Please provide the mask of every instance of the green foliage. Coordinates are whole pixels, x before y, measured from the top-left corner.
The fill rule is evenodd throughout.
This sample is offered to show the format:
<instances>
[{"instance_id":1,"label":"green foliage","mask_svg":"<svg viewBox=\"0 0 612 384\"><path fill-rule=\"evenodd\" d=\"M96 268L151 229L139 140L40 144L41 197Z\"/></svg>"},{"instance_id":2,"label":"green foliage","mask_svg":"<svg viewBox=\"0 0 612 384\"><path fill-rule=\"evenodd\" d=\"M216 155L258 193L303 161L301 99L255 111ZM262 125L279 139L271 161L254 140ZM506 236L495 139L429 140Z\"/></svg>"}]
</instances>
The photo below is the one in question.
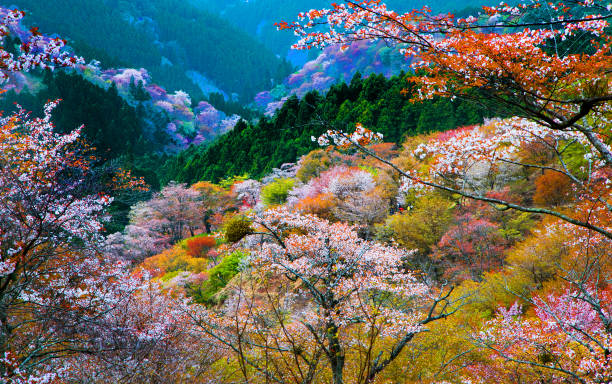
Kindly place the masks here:
<instances>
[{"instance_id":1,"label":"green foliage","mask_svg":"<svg viewBox=\"0 0 612 384\"><path fill-rule=\"evenodd\" d=\"M187 74L191 69L204 75L227 93L237 93L245 100L250 100L257 92L270 87L271 82L280 83L292 70L291 64L277 57L249 35L214 14L201 10L182 0L110 0L106 1L90 0L13 0L12 4L28 12L27 23L41 28L41 32L48 34L56 33L70 40L75 49L89 60L94 59L101 60L104 67L115 66L144 67L150 71L155 81L163 85L171 91L183 89L198 99L202 91Z\"/></svg>"},{"instance_id":2,"label":"green foliage","mask_svg":"<svg viewBox=\"0 0 612 384\"><path fill-rule=\"evenodd\" d=\"M463 100L437 100L416 104L410 103L410 99L415 91L407 81L404 74L387 79L381 75L373 75L364 80L358 73L349 84L341 83L333 86L324 97L316 92L307 93L300 101L297 97L290 97L272 119L262 117L256 125L242 121L232 130L209 145L191 148L169 160L164 167L166 179L189 183L204 180L215 182L228 177L247 173L254 178L259 178L285 163L291 162L317 148L317 144L312 142L311 137L318 137L330 127L320 122L325 120L334 126L344 130L358 122L383 134L387 142L401 143L405 137L426 132L482 123L484 117L490 116L488 109ZM298 176L302 181L313 175L305 168L302 175ZM400 92L408 86L407 94ZM321 159L311 161L326 161L321 154ZM446 122L444 116L450 118Z\"/></svg>"},{"instance_id":3,"label":"green foliage","mask_svg":"<svg viewBox=\"0 0 612 384\"><path fill-rule=\"evenodd\" d=\"M180 270L176 270L168 272L161 277L160 280L164 282L167 282L173 279L179 275L182 271Z\"/></svg>"},{"instance_id":4,"label":"green foliage","mask_svg":"<svg viewBox=\"0 0 612 384\"><path fill-rule=\"evenodd\" d=\"M219 185L223 188L227 190L228 190L235 184L239 182L247 180L249 177L248 173L243 175L241 175L231 176L219 181Z\"/></svg>"},{"instance_id":5,"label":"green foliage","mask_svg":"<svg viewBox=\"0 0 612 384\"><path fill-rule=\"evenodd\" d=\"M531 230L535 224L534 218L532 214L524 212L512 212L512 215L505 223L504 222L499 230L500 235L508 241L511 242L523 240L525 234Z\"/></svg>"},{"instance_id":6,"label":"green foliage","mask_svg":"<svg viewBox=\"0 0 612 384\"><path fill-rule=\"evenodd\" d=\"M357 167L364 171L369 173L373 176L378 176L379 172L379 169L371 166L365 165L360 165Z\"/></svg>"},{"instance_id":7,"label":"green foliage","mask_svg":"<svg viewBox=\"0 0 612 384\"><path fill-rule=\"evenodd\" d=\"M225 298L217 295L239 271L241 262L248 256L245 252L237 251L223 258L220 263L208 271L209 278L199 286L187 286L188 292L194 299L197 303L212 305L222 302Z\"/></svg>"},{"instance_id":8,"label":"green foliage","mask_svg":"<svg viewBox=\"0 0 612 384\"><path fill-rule=\"evenodd\" d=\"M268 206L285 204L290 190L294 187L295 183L295 179L286 178L284 179L278 179L274 182L269 184L262 188L261 195L262 201Z\"/></svg>"},{"instance_id":9,"label":"green foliage","mask_svg":"<svg viewBox=\"0 0 612 384\"><path fill-rule=\"evenodd\" d=\"M251 225L252 223L250 219L242 215L238 215L233 217L226 223L224 228L225 238L226 242L231 244L239 241L246 236L253 232Z\"/></svg>"},{"instance_id":10,"label":"green foliage","mask_svg":"<svg viewBox=\"0 0 612 384\"><path fill-rule=\"evenodd\" d=\"M576 175L579 175L579 177L585 177L586 173L589 168L588 164L588 160L586 160L585 156L587 152L581 144L577 143L568 143L563 153L563 158L566 165L571 172Z\"/></svg>"},{"instance_id":11,"label":"green foliage","mask_svg":"<svg viewBox=\"0 0 612 384\"><path fill-rule=\"evenodd\" d=\"M6 111L15 110L14 103L18 103L27 110L36 111L42 111L45 103L49 100L61 99L62 101L53 113L53 120L58 132L69 133L83 124L83 134L88 143L95 147L98 158L106 160L128 154L133 155L141 155L154 149L155 145L151 140L145 137L144 130L144 119L138 115L137 110L120 97L115 87L103 88L88 81L79 75L58 71L52 73L48 71L43 74L42 86L34 95L26 90L18 94L12 91L6 93L0 100L0 109Z\"/></svg>"},{"instance_id":12,"label":"green foliage","mask_svg":"<svg viewBox=\"0 0 612 384\"><path fill-rule=\"evenodd\" d=\"M437 243L448 228L453 218L453 203L446 199L436 195L428 195L418 199L412 209L389 216L384 224L378 228L378 237L381 239L393 238L399 244L407 249L417 249L422 255L430 252L432 247Z\"/></svg>"}]
</instances>

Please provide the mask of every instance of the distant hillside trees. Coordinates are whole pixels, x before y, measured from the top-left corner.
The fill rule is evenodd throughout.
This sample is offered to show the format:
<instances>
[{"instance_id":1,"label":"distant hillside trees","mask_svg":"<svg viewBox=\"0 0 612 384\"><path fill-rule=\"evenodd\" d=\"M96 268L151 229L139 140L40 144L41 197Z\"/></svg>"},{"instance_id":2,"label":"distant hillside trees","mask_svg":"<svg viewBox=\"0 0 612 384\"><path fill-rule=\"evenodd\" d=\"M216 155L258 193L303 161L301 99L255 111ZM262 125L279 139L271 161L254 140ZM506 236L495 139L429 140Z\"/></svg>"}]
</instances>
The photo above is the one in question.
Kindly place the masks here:
<instances>
[{"instance_id":1,"label":"distant hillside trees","mask_svg":"<svg viewBox=\"0 0 612 384\"><path fill-rule=\"evenodd\" d=\"M112 85L106 89L89 82L79 75L58 71L54 72L46 71L42 79L43 88L33 95L29 90L24 90L18 94L13 91L7 92L0 100L0 109L6 111L13 110L16 102L29 111L40 111L47 100L61 99L62 101L53 113L56 131L62 133L67 133L83 125L83 136L96 150L97 155L106 160L129 154L142 154L155 149L155 144L145 137L143 112L130 105L119 95L116 87ZM163 140L163 134L159 133L158 138Z\"/></svg>"},{"instance_id":2,"label":"distant hillside trees","mask_svg":"<svg viewBox=\"0 0 612 384\"><path fill-rule=\"evenodd\" d=\"M292 65L277 57L249 35L214 14L198 9L187 2L179 0L132 0L128 1L62 0L47 1L39 0L16 0L11 3L28 11L27 24L39 27L43 33L58 33L70 40L73 47L88 60L101 60L104 66L124 66L148 69L155 80L171 91L183 90L198 98L202 92L186 73L192 70L201 73L228 94L235 93L245 100L249 100L259 91L270 88L272 82L279 83L292 71Z\"/></svg>"},{"instance_id":3,"label":"distant hillside trees","mask_svg":"<svg viewBox=\"0 0 612 384\"><path fill-rule=\"evenodd\" d=\"M217 181L227 177L247 173L252 177L259 178L284 163L292 162L316 148L316 143L312 143L311 137L320 135L327 129L321 122L325 121L342 128L358 122L368 127L375 127L377 131L383 133L386 141L400 144L404 136L433 131L444 131L460 126L478 124L490 113L488 109L462 100L438 99L416 104L409 102L415 87L402 94L401 90L408 86L404 74L388 79L380 75L373 75L364 80L358 73L349 84L341 83L333 86L325 96L313 91L300 100L296 97L289 98L273 118L262 118L256 125L241 121L233 130L206 147L193 147L166 162L163 179L191 183L201 180Z\"/></svg>"}]
</instances>

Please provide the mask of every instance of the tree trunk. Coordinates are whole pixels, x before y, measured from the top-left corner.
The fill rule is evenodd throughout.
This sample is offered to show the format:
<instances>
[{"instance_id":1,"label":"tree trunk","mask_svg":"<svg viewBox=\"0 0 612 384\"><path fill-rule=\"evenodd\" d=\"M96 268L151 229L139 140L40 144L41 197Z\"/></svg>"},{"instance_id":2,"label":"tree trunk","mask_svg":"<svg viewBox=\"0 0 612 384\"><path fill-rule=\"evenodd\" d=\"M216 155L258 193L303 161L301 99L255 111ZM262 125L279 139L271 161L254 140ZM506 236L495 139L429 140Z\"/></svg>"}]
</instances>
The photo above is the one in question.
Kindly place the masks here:
<instances>
[{"instance_id":1,"label":"tree trunk","mask_svg":"<svg viewBox=\"0 0 612 384\"><path fill-rule=\"evenodd\" d=\"M211 232L211 226L209 220L210 222L210 217L207 213L204 217L204 223L206 234L210 234Z\"/></svg>"},{"instance_id":2,"label":"tree trunk","mask_svg":"<svg viewBox=\"0 0 612 384\"><path fill-rule=\"evenodd\" d=\"M343 384L343 370L345 362L345 356L339 341L338 334L338 329L335 324L331 323L328 327L328 334L327 336L329 344L329 355L330 363L332 371L333 379L333 384Z\"/></svg>"}]
</instances>

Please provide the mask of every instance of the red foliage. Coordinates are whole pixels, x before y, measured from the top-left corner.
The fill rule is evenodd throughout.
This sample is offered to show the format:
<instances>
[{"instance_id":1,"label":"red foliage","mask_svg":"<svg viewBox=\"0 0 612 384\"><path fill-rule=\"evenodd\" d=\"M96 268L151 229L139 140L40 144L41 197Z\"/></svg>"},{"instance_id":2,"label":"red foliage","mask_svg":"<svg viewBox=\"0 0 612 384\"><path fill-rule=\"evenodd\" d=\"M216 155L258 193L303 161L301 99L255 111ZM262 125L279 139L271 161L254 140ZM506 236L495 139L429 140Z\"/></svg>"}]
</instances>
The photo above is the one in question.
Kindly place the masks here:
<instances>
[{"instance_id":1,"label":"red foliage","mask_svg":"<svg viewBox=\"0 0 612 384\"><path fill-rule=\"evenodd\" d=\"M205 257L208 252L211 248L215 247L216 241L214 237L197 237L186 240L187 251L190 256L195 257Z\"/></svg>"},{"instance_id":2,"label":"red foliage","mask_svg":"<svg viewBox=\"0 0 612 384\"><path fill-rule=\"evenodd\" d=\"M440 241L435 249L434 258L441 261L446 267L445 275L463 280L471 278L479 280L483 272L501 267L503 260L503 253L507 244L499 233L498 225L483 218L478 218L468 213L459 217L456 225L450 228Z\"/></svg>"}]
</instances>

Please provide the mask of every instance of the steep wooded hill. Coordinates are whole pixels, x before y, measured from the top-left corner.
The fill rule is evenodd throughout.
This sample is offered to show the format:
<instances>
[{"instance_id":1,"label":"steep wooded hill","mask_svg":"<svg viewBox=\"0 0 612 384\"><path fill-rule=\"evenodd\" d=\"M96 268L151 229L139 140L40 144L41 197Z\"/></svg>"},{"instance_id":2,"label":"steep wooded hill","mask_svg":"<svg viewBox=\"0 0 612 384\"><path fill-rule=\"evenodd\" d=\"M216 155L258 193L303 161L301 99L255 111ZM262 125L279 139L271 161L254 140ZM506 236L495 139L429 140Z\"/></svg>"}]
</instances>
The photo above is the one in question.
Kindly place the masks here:
<instances>
[{"instance_id":1,"label":"steep wooded hill","mask_svg":"<svg viewBox=\"0 0 612 384\"><path fill-rule=\"evenodd\" d=\"M104 1L90 0L11 0L10 4L28 11L27 23L39 27L43 33L57 33L70 40L77 52L89 59L101 59L105 67L122 65L136 68L145 67L151 72L155 81L172 90L182 89L194 95L201 92L201 88L217 87L228 94L235 93L248 100L257 92L269 88L273 81L281 81L292 69L287 63L277 57L249 35L217 16L179 0L108 0Z\"/></svg>"}]
</instances>

